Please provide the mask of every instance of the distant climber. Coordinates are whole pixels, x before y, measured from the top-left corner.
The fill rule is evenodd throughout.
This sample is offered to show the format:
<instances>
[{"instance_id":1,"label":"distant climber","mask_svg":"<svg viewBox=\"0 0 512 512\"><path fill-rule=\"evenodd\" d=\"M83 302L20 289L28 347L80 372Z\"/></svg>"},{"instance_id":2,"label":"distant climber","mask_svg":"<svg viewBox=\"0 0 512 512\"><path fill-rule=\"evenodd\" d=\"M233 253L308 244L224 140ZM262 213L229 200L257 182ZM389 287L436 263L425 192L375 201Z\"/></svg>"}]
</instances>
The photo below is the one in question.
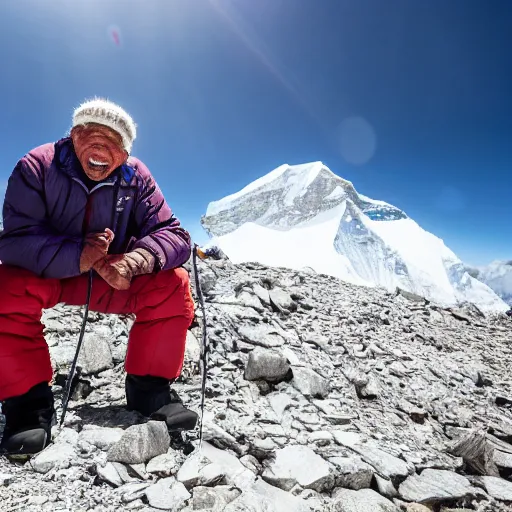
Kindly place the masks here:
<instances>
[{"instance_id":1,"label":"distant climber","mask_svg":"<svg viewBox=\"0 0 512 512\"><path fill-rule=\"evenodd\" d=\"M507 316L512 317L512 308L508 310L507 309L506 314Z\"/></svg>"},{"instance_id":2,"label":"distant climber","mask_svg":"<svg viewBox=\"0 0 512 512\"><path fill-rule=\"evenodd\" d=\"M153 414L166 421L170 430L186 430L195 428L198 415L183 406L179 397L170 387L182 371L186 334L194 315L188 272L181 267L191 255L191 239L167 204L158 185L144 163L129 155L136 135L136 126L129 114L116 104L104 99L94 99L84 103L74 111L72 127L69 136L33 149L17 162L8 183L3 210L4 231L0 234L0 284L0 399L6 424L0 452L12 454L34 454L49 445L54 407L54 398L49 384L52 374L49 351L43 336L42 310L60 304L83 305L86 300L89 270L94 272L90 309L97 312L137 315L129 339L125 367L127 373L125 384L127 407L149 417Z\"/></svg>"}]
</instances>

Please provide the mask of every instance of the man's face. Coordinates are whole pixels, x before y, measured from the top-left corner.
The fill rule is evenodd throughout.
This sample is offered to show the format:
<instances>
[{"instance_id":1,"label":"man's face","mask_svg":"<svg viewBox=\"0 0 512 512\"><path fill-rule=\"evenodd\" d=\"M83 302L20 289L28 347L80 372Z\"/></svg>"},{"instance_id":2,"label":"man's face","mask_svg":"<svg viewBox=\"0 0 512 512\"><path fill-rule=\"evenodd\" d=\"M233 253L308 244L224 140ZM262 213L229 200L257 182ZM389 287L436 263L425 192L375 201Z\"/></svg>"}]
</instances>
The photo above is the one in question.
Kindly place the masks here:
<instances>
[{"instance_id":1,"label":"man's face","mask_svg":"<svg viewBox=\"0 0 512 512\"><path fill-rule=\"evenodd\" d=\"M128 155L123 146L121 136L116 132L105 126L91 123L83 126L77 126L72 129L71 136L75 152L79 160L86 175L93 181L100 181L106 178L117 168L126 162Z\"/></svg>"}]
</instances>

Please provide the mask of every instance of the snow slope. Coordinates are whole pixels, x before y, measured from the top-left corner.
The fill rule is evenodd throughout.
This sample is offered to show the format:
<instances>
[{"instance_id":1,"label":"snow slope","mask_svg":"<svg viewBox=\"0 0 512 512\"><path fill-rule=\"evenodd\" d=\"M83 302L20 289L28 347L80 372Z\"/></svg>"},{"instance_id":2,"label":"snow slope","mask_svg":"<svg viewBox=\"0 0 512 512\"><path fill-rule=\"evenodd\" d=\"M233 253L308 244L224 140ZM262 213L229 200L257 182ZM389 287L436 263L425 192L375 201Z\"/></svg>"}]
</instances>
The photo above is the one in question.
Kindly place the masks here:
<instances>
[{"instance_id":1,"label":"snow slope","mask_svg":"<svg viewBox=\"0 0 512 512\"><path fill-rule=\"evenodd\" d=\"M493 262L487 266L473 269L470 269L472 274L480 281L486 284L502 298L507 303L512 306L512 260L506 261L498 261Z\"/></svg>"},{"instance_id":2,"label":"snow slope","mask_svg":"<svg viewBox=\"0 0 512 512\"><path fill-rule=\"evenodd\" d=\"M210 204L201 222L212 238L211 243L218 245L233 262L258 261L264 264L298 269L309 267L320 273L332 275L353 283L395 290L397 286L444 305L453 305L463 302L473 302L484 311L505 311L508 307L490 288L471 276L462 262L439 238L423 229L399 209L383 201L374 200L357 193L352 183L336 175L320 161L296 166L283 165L234 194Z\"/></svg>"}]
</instances>

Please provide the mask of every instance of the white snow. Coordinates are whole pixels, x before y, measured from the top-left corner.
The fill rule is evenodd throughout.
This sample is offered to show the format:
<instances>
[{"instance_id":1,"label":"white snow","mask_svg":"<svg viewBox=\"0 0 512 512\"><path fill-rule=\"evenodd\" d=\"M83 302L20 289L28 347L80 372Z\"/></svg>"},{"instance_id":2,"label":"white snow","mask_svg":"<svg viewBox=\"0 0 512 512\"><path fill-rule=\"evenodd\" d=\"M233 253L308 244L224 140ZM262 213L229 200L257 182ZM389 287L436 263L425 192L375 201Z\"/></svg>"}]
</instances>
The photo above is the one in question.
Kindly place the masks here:
<instances>
[{"instance_id":1,"label":"white snow","mask_svg":"<svg viewBox=\"0 0 512 512\"><path fill-rule=\"evenodd\" d=\"M345 194L344 189L340 186L336 186L334 190L323 199L326 200L332 200L340 198Z\"/></svg>"},{"instance_id":2,"label":"white snow","mask_svg":"<svg viewBox=\"0 0 512 512\"><path fill-rule=\"evenodd\" d=\"M290 168L290 177L288 180L291 184L284 198L284 204L288 206L293 205L294 199L302 196L306 193L309 186L314 180L322 169L323 165L321 162L317 162L313 164L297 165Z\"/></svg>"},{"instance_id":3,"label":"white snow","mask_svg":"<svg viewBox=\"0 0 512 512\"><path fill-rule=\"evenodd\" d=\"M212 217L223 210L222 227L226 234L213 237L210 243L219 246L234 263L254 261L273 266L301 269L306 267L359 285L380 286L393 290L399 286L443 305L453 305L465 301L472 302L485 311L504 311L509 308L488 286L471 277L460 260L438 237L426 231L410 218L394 220L372 220L361 211L350 198L356 193L362 201L379 206L395 208L388 203L372 199L357 193L350 182L335 175L321 161L306 164L280 167L236 193L209 205L206 217ZM229 217L229 210L247 201L252 205L260 191L279 191L254 222L234 223ZM332 193L319 198L315 187L314 208L304 199L321 171L328 171L333 181ZM342 199L346 194L347 198L333 208L324 204L334 199ZM301 211L306 218L313 212L320 212L310 219L300 222ZM512 271L507 274L507 287L512 278ZM232 223L234 228L226 229Z\"/></svg>"},{"instance_id":4,"label":"white snow","mask_svg":"<svg viewBox=\"0 0 512 512\"><path fill-rule=\"evenodd\" d=\"M391 204L384 201L378 200L376 200L362 194L358 193L358 195L360 198L362 200L366 202L372 203L376 205L383 206L392 206Z\"/></svg>"},{"instance_id":5,"label":"white snow","mask_svg":"<svg viewBox=\"0 0 512 512\"><path fill-rule=\"evenodd\" d=\"M332 242L338 229L339 220L345 209L345 202L338 206L293 229L285 231L279 231L252 223L246 223L234 231L221 237L214 237L211 241L211 245L218 245L226 253L233 263L240 263L248 261L257 261L272 266L300 269L306 267L311 267L317 272L335 276L350 282L358 284L370 284L359 278L353 269L349 260L334 250Z\"/></svg>"},{"instance_id":6,"label":"white snow","mask_svg":"<svg viewBox=\"0 0 512 512\"><path fill-rule=\"evenodd\" d=\"M507 302L512 306L512 261L495 260L487 266L478 268L478 280L483 282L491 288Z\"/></svg>"}]
</instances>

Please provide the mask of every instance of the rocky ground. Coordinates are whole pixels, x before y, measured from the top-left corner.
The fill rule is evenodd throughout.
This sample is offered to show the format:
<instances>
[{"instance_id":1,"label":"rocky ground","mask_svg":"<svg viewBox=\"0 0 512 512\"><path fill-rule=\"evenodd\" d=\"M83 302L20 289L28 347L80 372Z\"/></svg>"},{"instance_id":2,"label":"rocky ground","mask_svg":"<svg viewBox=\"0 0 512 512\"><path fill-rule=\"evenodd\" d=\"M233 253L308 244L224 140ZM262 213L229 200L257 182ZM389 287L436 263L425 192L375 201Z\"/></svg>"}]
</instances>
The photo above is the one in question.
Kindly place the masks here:
<instances>
[{"instance_id":1,"label":"rocky ground","mask_svg":"<svg viewBox=\"0 0 512 512\"><path fill-rule=\"evenodd\" d=\"M80 364L80 375L63 429L55 427L53 444L25 464L0 459L0 511L166 511L287 512L499 511L512 510L512 322L504 316L490 319L471 306L456 310L441 309L417 297L352 286L327 276L249 264L236 266L223 259L200 264L206 301L210 351L203 446L199 449L195 432L187 438L170 438L162 422L148 421L124 410L124 356L132 318L91 314ZM54 389L59 404L66 372L73 355L80 324L80 309L60 306L45 312L46 335L56 370ZM176 389L190 407L199 412L200 394L199 356L200 310L188 336L186 365Z\"/></svg>"}]
</instances>

